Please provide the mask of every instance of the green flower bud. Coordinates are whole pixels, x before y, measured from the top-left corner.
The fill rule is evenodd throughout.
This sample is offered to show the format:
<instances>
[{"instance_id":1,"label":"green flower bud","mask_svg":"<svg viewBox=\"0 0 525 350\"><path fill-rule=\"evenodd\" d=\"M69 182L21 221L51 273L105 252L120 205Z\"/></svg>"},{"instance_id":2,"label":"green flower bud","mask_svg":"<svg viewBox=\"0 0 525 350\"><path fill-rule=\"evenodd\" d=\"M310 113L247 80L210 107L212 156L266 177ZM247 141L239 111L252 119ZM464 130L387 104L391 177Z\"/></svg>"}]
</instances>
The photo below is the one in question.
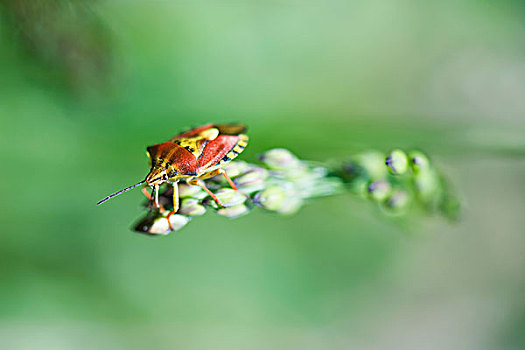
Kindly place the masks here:
<instances>
[{"instance_id":1,"label":"green flower bud","mask_svg":"<svg viewBox=\"0 0 525 350\"><path fill-rule=\"evenodd\" d=\"M289 169L297 166L301 162L291 152L285 149L273 149L260 156L260 160L266 164L270 169L281 170Z\"/></svg>"},{"instance_id":2,"label":"green flower bud","mask_svg":"<svg viewBox=\"0 0 525 350\"><path fill-rule=\"evenodd\" d=\"M165 217L160 217L153 222L151 226L148 230L147 232L151 234L155 234L166 235L170 233L171 231L168 221Z\"/></svg>"},{"instance_id":3,"label":"green flower bud","mask_svg":"<svg viewBox=\"0 0 525 350\"><path fill-rule=\"evenodd\" d=\"M255 182L252 184L251 185L238 187L241 192L245 194L250 195L256 192L260 191L264 189L266 185L264 181L257 181L259 182Z\"/></svg>"},{"instance_id":4,"label":"green flower bud","mask_svg":"<svg viewBox=\"0 0 525 350\"><path fill-rule=\"evenodd\" d=\"M237 205L225 208L218 209L217 212L220 215L228 217L233 219L239 217L248 213L249 209L246 205L242 204Z\"/></svg>"},{"instance_id":5,"label":"green flower bud","mask_svg":"<svg viewBox=\"0 0 525 350\"><path fill-rule=\"evenodd\" d=\"M397 175L402 175L407 171L408 167L408 162L407 155L402 150L396 149L391 152L386 158L385 163L387 165L388 169L392 174Z\"/></svg>"},{"instance_id":6,"label":"green flower bud","mask_svg":"<svg viewBox=\"0 0 525 350\"><path fill-rule=\"evenodd\" d=\"M439 207L440 210L446 218L452 221L457 221L461 216L461 204L459 200L454 195L446 194L442 200Z\"/></svg>"},{"instance_id":7,"label":"green flower bud","mask_svg":"<svg viewBox=\"0 0 525 350\"><path fill-rule=\"evenodd\" d=\"M252 166L247 163L243 161L237 160L231 162L223 168L227 173L230 178L234 178L250 170ZM221 174L220 177L224 178Z\"/></svg>"},{"instance_id":8,"label":"green flower bud","mask_svg":"<svg viewBox=\"0 0 525 350\"><path fill-rule=\"evenodd\" d=\"M384 165L385 163L384 154L374 151L370 151L372 152L367 152L360 155L355 158L356 161L359 166L366 171L370 179L374 180L383 179L387 175L387 171Z\"/></svg>"},{"instance_id":9,"label":"green flower bud","mask_svg":"<svg viewBox=\"0 0 525 350\"><path fill-rule=\"evenodd\" d=\"M415 174L426 171L430 169L430 162L427 156L421 152L417 151L411 151L408 156L410 163L410 165L412 169Z\"/></svg>"},{"instance_id":10,"label":"green flower bud","mask_svg":"<svg viewBox=\"0 0 525 350\"><path fill-rule=\"evenodd\" d=\"M280 208L276 211L279 213L285 215L291 215L295 213L302 207L303 203L303 199L297 196L288 196L284 201Z\"/></svg>"},{"instance_id":11,"label":"green flower bud","mask_svg":"<svg viewBox=\"0 0 525 350\"><path fill-rule=\"evenodd\" d=\"M425 201L429 201L439 190L439 180L436 173L433 171L427 171L423 172L420 172L414 176L414 185L420 198Z\"/></svg>"},{"instance_id":12,"label":"green flower bud","mask_svg":"<svg viewBox=\"0 0 525 350\"><path fill-rule=\"evenodd\" d=\"M380 201L384 200L390 193L391 191L391 185L386 181L382 180L378 180L378 181L371 182L368 186L368 192L370 197L375 200Z\"/></svg>"},{"instance_id":13,"label":"green flower bud","mask_svg":"<svg viewBox=\"0 0 525 350\"><path fill-rule=\"evenodd\" d=\"M206 208L202 205L200 204L198 199L192 198L183 198L180 203L180 207L177 213L180 214L190 216L198 216L202 215L206 212Z\"/></svg>"},{"instance_id":14,"label":"green flower bud","mask_svg":"<svg viewBox=\"0 0 525 350\"><path fill-rule=\"evenodd\" d=\"M183 215L178 214L174 214L170 216L169 221L174 231L176 231L180 229L186 225L190 220L189 218Z\"/></svg>"},{"instance_id":15,"label":"green flower bud","mask_svg":"<svg viewBox=\"0 0 525 350\"><path fill-rule=\"evenodd\" d=\"M179 196L181 198L191 197L193 198L202 199L209 195L201 188L199 186L191 185L182 182L178 184Z\"/></svg>"},{"instance_id":16,"label":"green flower bud","mask_svg":"<svg viewBox=\"0 0 525 350\"><path fill-rule=\"evenodd\" d=\"M224 188L219 190L214 193L217 198L221 204L225 207L230 207L238 205L244 203L247 199L245 195L239 191L234 190L230 188ZM217 203L211 197L205 200L205 204L210 205L216 208L218 207Z\"/></svg>"},{"instance_id":17,"label":"green flower bud","mask_svg":"<svg viewBox=\"0 0 525 350\"><path fill-rule=\"evenodd\" d=\"M241 191L245 193L252 193L260 190L264 188L264 181L268 176L268 170L261 168L254 168L236 178L234 182Z\"/></svg>"},{"instance_id":18,"label":"green flower bud","mask_svg":"<svg viewBox=\"0 0 525 350\"><path fill-rule=\"evenodd\" d=\"M308 181L311 179L311 175L308 168L304 165L302 163L298 163L297 166L290 168L285 170L285 176L287 180L292 182L297 183L304 181L304 180Z\"/></svg>"},{"instance_id":19,"label":"green flower bud","mask_svg":"<svg viewBox=\"0 0 525 350\"><path fill-rule=\"evenodd\" d=\"M281 187L277 186L271 186L256 194L254 198L254 202L268 210L275 211L279 209L283 204L286 196L284 191Z\"/></svg>"},{"instance_id":20,"label":"green flower bud","mask_svg":"<svg viewBox=\"0 0 525 350\"><path fill-rule=\"evenodd\" d=\"M176 214L171 215L168 223L167 217L162 215L158 212L154 212L149 214L135 226L134 230L141 233L145 233L155 235L167 235L172 231L170 227L170 222L173 230L178 230L185 226L189 222L189 218L182 215Z\"/></svg>"},{"instance_id":21,"label":"green flower bud","mask_svg":"<svg viewBox=\"0 0 525 350\"><path fill-rule=\"evenodd\" d=\"M384 208L387 209L393 213L397 213L399 214L403 212L407 208L410 201L410 196L406 191L400 190L394 190L388 198L384 202Z\"/></svg>"}]
</instances>

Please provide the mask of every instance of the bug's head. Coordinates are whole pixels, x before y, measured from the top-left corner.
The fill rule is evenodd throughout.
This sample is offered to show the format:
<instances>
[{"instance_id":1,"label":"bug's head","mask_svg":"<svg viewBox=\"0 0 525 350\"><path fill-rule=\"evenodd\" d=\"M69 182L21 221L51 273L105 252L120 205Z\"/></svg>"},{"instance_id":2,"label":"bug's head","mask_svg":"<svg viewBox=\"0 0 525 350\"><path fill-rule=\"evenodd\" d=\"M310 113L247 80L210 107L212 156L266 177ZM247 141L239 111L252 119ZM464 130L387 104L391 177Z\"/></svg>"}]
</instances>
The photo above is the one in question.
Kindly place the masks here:
<instances>
[{"instance_id":1,"label":"bug's head","mask_svg":"<svg viewBox=\"0 0 525 350\"><path fill-rule=\"evenodd\" d=\"M160 185L164 183L168 180L168 170L165 168L157 167L153 167L150 172L146 177L145 179L145 183L152 187L156 185Z\"/></svg>"},{"instance_id":2,"label":"bug's head","mask_svg":"<svg viewBox=\"0 0 525 350\"><path fill-rule=\"evenodd\" d=\"M197 163L197 158L184 147L172 142L167 142L147 147L147 154L150 161L151 170L145 179L145 182L150 186L160 185L168 181L175 182L183 178L196 175Z\"/></svg>"}]
</instances>

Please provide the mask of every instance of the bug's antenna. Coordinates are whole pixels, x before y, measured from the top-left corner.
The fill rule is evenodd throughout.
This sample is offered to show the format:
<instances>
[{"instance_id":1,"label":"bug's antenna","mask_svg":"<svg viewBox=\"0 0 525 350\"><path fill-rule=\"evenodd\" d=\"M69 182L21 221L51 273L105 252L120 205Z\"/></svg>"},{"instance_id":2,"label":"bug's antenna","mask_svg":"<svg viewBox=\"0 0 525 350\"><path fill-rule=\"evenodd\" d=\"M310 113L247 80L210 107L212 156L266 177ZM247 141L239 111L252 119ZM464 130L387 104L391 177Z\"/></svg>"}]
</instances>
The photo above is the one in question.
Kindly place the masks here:
<instances>
[{"instance_id":1,"label":"bug's antenna","mask_svg":"<svg viewBox=\"0 0 525 350\"><path fill-rule=\"evenodd\" d=\"M106 197L98 202L97 201L97 205L99 205L114 197L119 195L132 189L144 183L145 181L146 180L142 180L142 181L138 183L126 188L116 192Z\"/></svg>"}]
</instances>

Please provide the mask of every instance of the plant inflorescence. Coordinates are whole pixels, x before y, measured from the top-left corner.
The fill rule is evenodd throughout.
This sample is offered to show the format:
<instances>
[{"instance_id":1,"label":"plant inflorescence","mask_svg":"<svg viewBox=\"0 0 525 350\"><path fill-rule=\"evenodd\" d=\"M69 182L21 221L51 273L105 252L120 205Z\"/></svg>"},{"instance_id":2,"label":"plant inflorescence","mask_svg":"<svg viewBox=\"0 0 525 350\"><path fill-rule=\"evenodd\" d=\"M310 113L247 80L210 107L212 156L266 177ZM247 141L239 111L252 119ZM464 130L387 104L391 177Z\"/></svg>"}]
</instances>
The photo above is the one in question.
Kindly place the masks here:
<instances>
[{"instance_id":1,"label":"plant inflorescence","mask_svg":"<svg viewBox=\"0 0 525 350\"><path fill-rule=\"evenodd\" d=\"M222 176L217 176L206 180L206 186L213 191L223 205L221 208L200 187L179 183L180 207L176 214L168 215L173 207L172 186L166 186L160 189L159 200L162 209L153 208L149 202L146 206L148 213L133 228L138 232L164 235L184 227L192 220L210 211L231 219L246 215L257 208L285 215L294 214L308 201L316 197L348 193L376 203L386 215L403 216L418 210L430 214L438 213L451 220L457 219L460 211L459 201L445 178L434 166L424 153L417 151L406 153L398 148L386 155L380 152L372 151L359 154L335 166L324 165L299 159L286 149L273 149L260 156L260 165L253 164L238 160L232 162L224 169L233 180L239 191L230 188Z\"/></svg>"}]
</instances>

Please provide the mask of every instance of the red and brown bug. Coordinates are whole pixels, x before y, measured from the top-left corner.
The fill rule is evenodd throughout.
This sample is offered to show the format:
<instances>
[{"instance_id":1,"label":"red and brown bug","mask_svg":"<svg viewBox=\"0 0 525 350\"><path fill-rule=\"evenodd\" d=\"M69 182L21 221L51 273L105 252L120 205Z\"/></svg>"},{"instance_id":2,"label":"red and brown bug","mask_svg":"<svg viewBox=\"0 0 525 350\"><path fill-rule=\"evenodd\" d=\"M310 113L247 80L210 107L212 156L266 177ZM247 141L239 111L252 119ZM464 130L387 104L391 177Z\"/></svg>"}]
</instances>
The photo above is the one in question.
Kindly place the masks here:
<instances>
[{"instance_id":1,"label":"red and brown bug","mask_svg":"<svg viewBox=\"0 0 525 350\"><path fill-rule=\"evenodd\" d=\"M188 184L199 186L222 207L222 205L218 199L205 185L203 180L218 175L223 175L234 190L239 190L222 167L235 158L243 151L248 142L248 137L245 133L246 127L241 124L226 124L222 125L208 124L203 126L186 131L172 138L166 142L147 147L147 153L151 163L151 170L145 179L136 184L114 193L99 201L97 205L138 186L144 184L143 192L149 200L153 200L156 207L160 208L158 200L159 186L165 183L172 184L173 188L173 209L168 216L177 212L179 207L178 188L178 181L184 181ZM147 191L147 187L153 188L154 194L153 196Z\"/></svg>"}]
</instances>

